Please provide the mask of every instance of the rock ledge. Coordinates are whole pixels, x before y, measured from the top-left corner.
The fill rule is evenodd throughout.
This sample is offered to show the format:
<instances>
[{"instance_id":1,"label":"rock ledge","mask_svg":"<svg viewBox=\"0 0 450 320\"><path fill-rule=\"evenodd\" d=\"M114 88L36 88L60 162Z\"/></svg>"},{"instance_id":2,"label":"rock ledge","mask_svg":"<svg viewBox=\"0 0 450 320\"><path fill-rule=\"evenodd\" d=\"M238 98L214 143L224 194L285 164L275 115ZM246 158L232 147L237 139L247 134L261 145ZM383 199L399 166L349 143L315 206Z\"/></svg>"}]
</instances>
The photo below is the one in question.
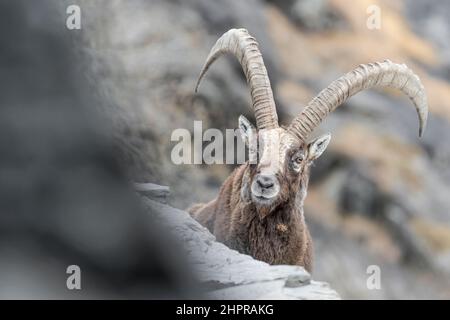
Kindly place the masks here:
<instances>
[{"instance_id":1,"label":"rock ledge","mask_svg":"<svg viewBox=\"0 0 450 320\"><path fill-rule=\"evenodd\" d=\"M301 267L297 266L279 265L273 266L261 261L256 260L247 255L241 254L216 241L213 235L196 221L185 211L177 209L141 193L144 205L151 210L162 223L166 224L177 238L184 244L195 271L207 290L210 298L215 299L340 299L339 295L325 283L312 280L310 274ZM167 191L167 186L160 189ZM152 185L153 190L156 185Z\"/></svg>"}]
</instances>

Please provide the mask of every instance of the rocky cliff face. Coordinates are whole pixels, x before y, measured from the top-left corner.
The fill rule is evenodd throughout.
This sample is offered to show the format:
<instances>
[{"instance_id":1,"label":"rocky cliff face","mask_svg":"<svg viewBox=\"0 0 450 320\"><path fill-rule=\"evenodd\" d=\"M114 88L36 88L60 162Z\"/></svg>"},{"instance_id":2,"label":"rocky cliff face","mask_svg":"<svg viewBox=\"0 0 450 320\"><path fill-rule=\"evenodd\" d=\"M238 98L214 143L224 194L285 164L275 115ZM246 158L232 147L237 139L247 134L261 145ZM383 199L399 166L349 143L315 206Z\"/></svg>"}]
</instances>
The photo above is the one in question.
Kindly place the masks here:
<instances>
[{"instance_id":1,"label":"rocky cliff face","mask_svg":"<svg viewBox=\"0 0 450 320\"><path fill-rule=\"evenodd\" d=\"M213 235L196 221L186 212L167 205L163 194L167 194L167 188L151 184L138 184L136 190L142 194L142 202L149 210L150 215L164 226L183 244L187 254L188 261L192 264L194 271L202 286L205 296L212 299L339 299L339 295L326 283L312 280L310 274L301 267L284 265L272 266L246 255L241 254L216 241Z\"/></svg>"},{"instance_id":2,"label":"rocky cliff face","mask_svg":"<svg viewBox=\"0 0 450 320\"><path fill-rule=\"evenodd\" d=\"M110 102L105 109L112 120L122 158L135 182L153 181L173 186L172 204L179 208L213 199L232 166L174 165L170 159L172 131L177 128L193 129L193 120L202 120L204 128L236 128L238 115L242 113L251 118L249 94L241 69L235 59L224 59L213 65L197 96L193 94L196 78L211 46L222 33L232 27L244 27L257 38L268 68L282 124L286 124L318 92L332 81L358 64L387 59L406 64L420 76L428 93L430 116L424 139L417 139L417 119L407 99L390 90L364 92L354 97L327 119L319 130L334 133L329 148L314 167L306 204L306 214L315 244L316 277L327 281L345 298L449 298L450 222L450 146L446 137L450 136L450 89L445 35L450 29L448 20L441 18L445 8L439 1L359 1L349 6L346 0L312 1L305 0L267 1L258 0L244 1L222 0L89 1L78 0L83 12L83 50L92 56L90 76L100 89L99 94ZM382 290L367 290L367 268L370 264L380 266L382 274ZM372 31L366 27L368 6L373 4L381 9L381 29Z\"/></svg>"}]
</instances>

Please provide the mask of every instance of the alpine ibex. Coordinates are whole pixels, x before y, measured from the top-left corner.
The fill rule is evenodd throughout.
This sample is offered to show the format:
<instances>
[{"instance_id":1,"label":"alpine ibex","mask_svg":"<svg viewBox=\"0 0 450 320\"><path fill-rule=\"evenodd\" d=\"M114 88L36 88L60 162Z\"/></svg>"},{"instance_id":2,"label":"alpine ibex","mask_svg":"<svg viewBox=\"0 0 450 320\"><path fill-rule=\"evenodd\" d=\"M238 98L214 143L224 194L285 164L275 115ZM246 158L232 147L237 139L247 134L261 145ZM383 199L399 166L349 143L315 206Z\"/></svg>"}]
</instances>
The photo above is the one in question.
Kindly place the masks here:
<instances>
[{"instance_id":1,"label":"alpine ibex","mask_svg":"<svg viewBox=\"0 0 450 320\"><path fill-rule=\"evenodd\" d=\"M408 67L386 60L382 62L363 64L335 81L313 98L286 129L279 126L275 104L269 79L257 42L245 29L231 29L219 38L209 54L198 79L196 91L201 80L212 63L223 53L230 53L237 57L243 69L250 88L253 107L256 120L256 128L243 116L239 116L239 127L243 139L249 147L252 141L257 141L257 163L253 164L248 162L240 166L228 177L221 188L217 198L206 204L193 205L189 210L192 216L211 231L217 239L232 248L271 264L291 264L303 266L311 272L313 260L312 241L304 219L303 205L307 192L311 163L322 154L330 141L329 133L309 142L308 137L327 115L352 96L360 91L374 87L391 87L399 89L411 99L417 111L420 125L418 136L422 136L426 124L428 109L424 88L419 79Z\"/></svg>"}]
</instances>

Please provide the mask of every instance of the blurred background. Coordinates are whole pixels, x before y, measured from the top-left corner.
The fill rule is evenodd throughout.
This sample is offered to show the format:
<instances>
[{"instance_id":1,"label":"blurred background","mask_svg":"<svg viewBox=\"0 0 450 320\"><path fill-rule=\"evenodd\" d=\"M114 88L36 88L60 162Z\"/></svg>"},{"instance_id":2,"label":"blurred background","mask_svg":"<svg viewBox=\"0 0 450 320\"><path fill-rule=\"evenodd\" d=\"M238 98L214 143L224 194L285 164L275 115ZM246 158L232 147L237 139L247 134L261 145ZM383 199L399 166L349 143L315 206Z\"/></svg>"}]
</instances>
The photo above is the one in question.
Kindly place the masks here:
<instances>
[{"instance_id":1,"label":"blurred background","mask_svg":"<svg viewBox=\"0 0 450 320\"><path fill-rule=\"evenodd\" d=\"M350 99L327 119L315 133L332 132L332 140L326 152L314 165L306 204L306 215L315 245L315 279L326 281L344 298L365 299L401 299L450 298L450 106L450 2L433 0L376 0L360 1L338 0L213 0L74 0L59 2L55 10L64 13L67 5L76 4L82 9L81 30L64 31L63 36L77 44L70 50L87 57L87 73L77 83L87 83L101 103L89 105L103 114L110 125L106 135L114 141L112 147L125 176L136 182L150 182L170 186L172 192L170 202L174 207L185 208L193 203L211 200L216 195L221 184L234 167L229 165L174 165L169 157L175 143L170 141L172 131L180 127L193 131L193 120L203 120L203 128L236 128L238 116L243 114L254 122L249 93L241 67L234 57L223 58L214 64L202 84L199 94L194 95L195 82L206 57L217 38L230 28L246 28L258 40L270 77L281 123L286 124L301 111L304 105L329 83L360 64L390 59L394 62L407 64L422 80L428 96L430 114L424 138L418 139L418 120L410 101L399 92L390 90L368 90ZM381 290L368 290L366 286L368 265L378 265L381 269ZM380 10L380 29L369 29L366 22L373 14L373 4ZM49 13L35 8L34 28L45 25ZM55 24L65 25L64 14Z\"/></svg>"}]
</instances>

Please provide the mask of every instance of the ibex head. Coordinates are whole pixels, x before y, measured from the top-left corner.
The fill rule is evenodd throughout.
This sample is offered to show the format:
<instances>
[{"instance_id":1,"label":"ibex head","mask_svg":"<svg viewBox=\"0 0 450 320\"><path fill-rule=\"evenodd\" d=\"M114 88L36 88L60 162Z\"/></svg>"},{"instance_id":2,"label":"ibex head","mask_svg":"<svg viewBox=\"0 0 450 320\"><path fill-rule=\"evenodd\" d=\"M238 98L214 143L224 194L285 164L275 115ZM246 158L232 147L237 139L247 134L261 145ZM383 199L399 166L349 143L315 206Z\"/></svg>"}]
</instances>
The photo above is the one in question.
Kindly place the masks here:
<instances>
[{"instance_id":1,"label":"ibex head","mask_svg":"<svg viewBox=\"0 0 450 320\"><path fill-rule=\"evenodd\" d=\"M332 137L328 133L309 142L309 136L327 115L353 95L365 89L376 87L393 87L401 90L412 100L417 111L420 125L419 132L420 137L425 129L428 112L425 91L418 77L406 66L387 61L361 65L332 83L315 97L308 104L286 129L279 127L277 114L271 86L263 60L256 41L245 29L231 29L218 39L208 56L197 83L196 91L201 80L211 64L223 53L231 53L236 56L242 66L251 91L252 102L256 120L256 129L243 115L239 119L239 127L243 138L250 150L250 155L257 155L257 164L250 164L240 195L254 203L264 215L270 213L277 205L288 202L292 199L303 201L306 191L311 163L323 153Z\"/></svg>"},{"instance_id":2,"label":"ibex head","mask_svg":"<svg viewBox=\"0 0 450 320\"><path fill-rule=\"evenodd\" d=\"M301 142L287 130L279 127L270 129L269 128L257 130L245 117L239 116L239 126L243 140L244 140L249 148L257 147L253 154L257 157L257 161L250 164L247 177L248 190L242 190L250 192L247 196L259 207L272 208L281 203L286 202L290 199L295 199L300 188L304 187L306 190L309 173L309 168L313 161L319 157L327 147L331 137L328 133L308 143Z\"/></svg>"}]
</instances>

